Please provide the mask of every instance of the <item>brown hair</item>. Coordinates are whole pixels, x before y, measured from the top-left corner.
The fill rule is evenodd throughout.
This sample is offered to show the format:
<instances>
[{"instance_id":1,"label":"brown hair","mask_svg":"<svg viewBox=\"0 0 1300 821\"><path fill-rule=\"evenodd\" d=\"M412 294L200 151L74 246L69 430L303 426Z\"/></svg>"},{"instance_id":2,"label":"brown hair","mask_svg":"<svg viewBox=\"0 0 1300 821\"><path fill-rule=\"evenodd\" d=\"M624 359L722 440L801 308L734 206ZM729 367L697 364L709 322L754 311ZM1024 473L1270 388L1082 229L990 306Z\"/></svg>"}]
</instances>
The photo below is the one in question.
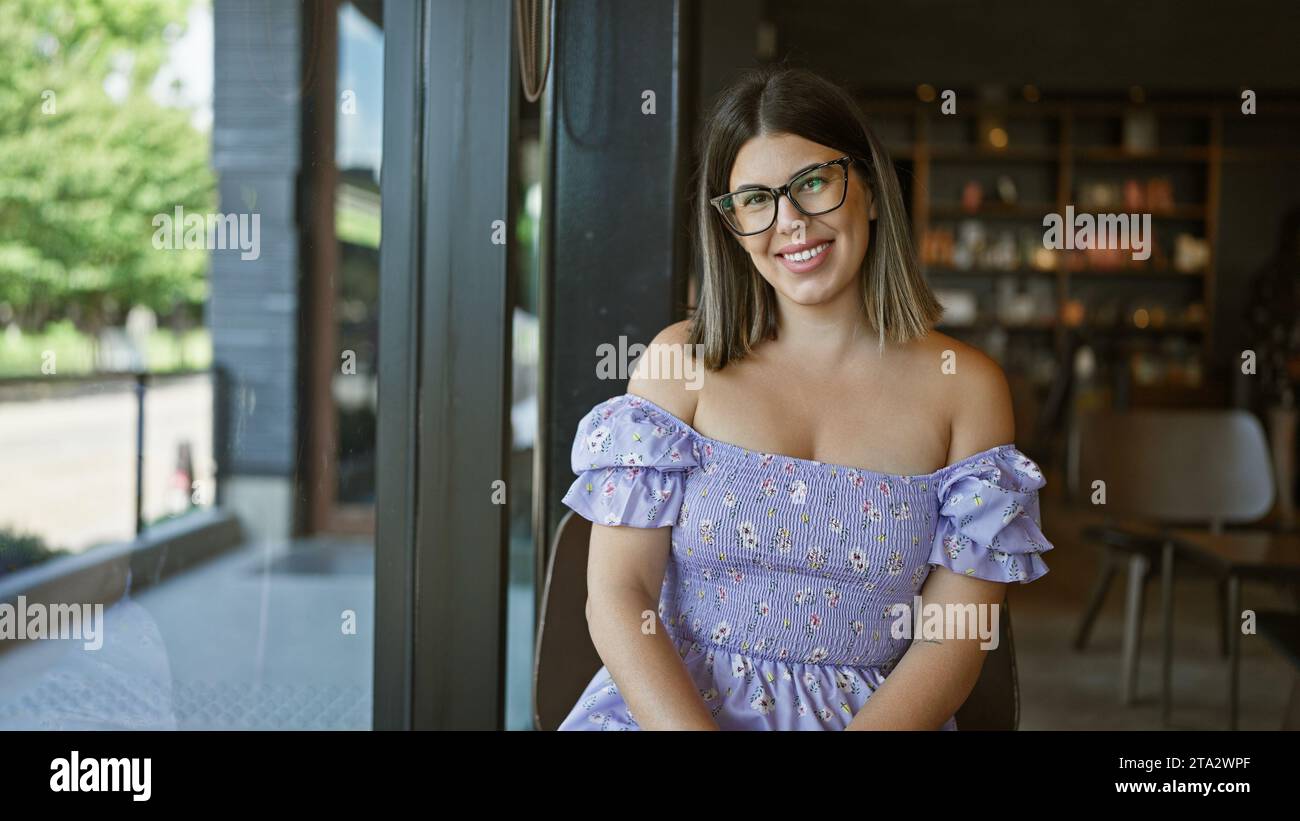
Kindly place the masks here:
<instances>
[{"instance_id":1,"label":"brown hair","mask_svg":"<svg viewBox=\"0 0 1300 821\"><path fill-rule=\"evenodd\" d=\"M769 134L792 134L835 149L853 158L852 166L863 176L874 198L878 215L859 278L864 309L878 332L882 349L886 338L899 343L924 335L942 315L943 309L919 272L895 168L853 97L837 85L808 70L788 67L762 67L749 72L715 98L698 138L692 237L700 284L699 305L690 320L688 344L702 344L705 367L715 370L742 358L763 340L777 338L776 295L709 203L710 198L726 192L735 158L748 139Z\"/></svg>"}]
</instances>

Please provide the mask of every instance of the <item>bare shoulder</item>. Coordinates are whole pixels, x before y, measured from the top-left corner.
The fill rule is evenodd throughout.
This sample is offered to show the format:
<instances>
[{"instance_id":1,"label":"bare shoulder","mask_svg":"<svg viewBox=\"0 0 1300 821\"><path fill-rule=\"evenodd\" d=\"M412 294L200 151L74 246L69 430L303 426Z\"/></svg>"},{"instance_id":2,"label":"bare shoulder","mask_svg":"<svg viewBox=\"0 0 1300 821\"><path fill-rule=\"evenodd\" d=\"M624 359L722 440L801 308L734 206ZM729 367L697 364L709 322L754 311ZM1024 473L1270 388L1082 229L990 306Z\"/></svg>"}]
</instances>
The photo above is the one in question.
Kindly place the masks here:
<instances>
[{"instance_id":1,"label":"bare shoulder","mask_svg":"<svg viewBox=\"0 0 1300 821\"><path fill-rule=\"evenodd\" d=\"M1005 374L998 363L978 348L936 331L932 331L919 342L917 354L928 359L933 358L940 366L934 370L941 400L950 418L950 461L956 461L998 445L1013 443L1015 428L1010 389Z\"/></svg>"},{"instance_id":2,"label":"bare shoulder","mask_svg":"<svg viewBox=\"0 0 1300 821\"><path fill-rule=\"evenodd\" d=\"M636 368L629 381L628 392L645 398L668 411L689 425L693 422L699 395L697 373L702 374L703 364L694 358L688 340L690 321L684 320L668 326L658 333L638 360Z\"/></svg>"}]
</instances>

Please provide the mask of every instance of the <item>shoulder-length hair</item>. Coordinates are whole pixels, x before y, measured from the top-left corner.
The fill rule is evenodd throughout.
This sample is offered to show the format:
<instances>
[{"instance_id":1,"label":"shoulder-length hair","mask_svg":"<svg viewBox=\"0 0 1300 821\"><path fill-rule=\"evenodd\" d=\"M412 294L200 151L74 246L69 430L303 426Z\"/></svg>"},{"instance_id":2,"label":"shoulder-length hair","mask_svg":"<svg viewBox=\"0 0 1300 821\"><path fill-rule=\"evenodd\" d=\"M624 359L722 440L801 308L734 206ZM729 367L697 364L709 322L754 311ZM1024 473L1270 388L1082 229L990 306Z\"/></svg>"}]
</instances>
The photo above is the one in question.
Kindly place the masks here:
<instances>
[{"instance_id":1,"label":"shoulder-length hair","mask_svg":"<svg viewBox=\"0 0 1300 821\"><path fill-rule=\"evenodd\" d=\"M710 198L727 192L733 164L742 146L756 136L790 133L847 154L871 191L878 214L858 279L864 310L878 332L882 349L886 338L899 343L924 335L941 317L944 310L919 272L894 165L854 99L845 90L807 69L765 66L751 71L718 95L705 119L697 141L693 241L700 286L698 306L690 320L688 344L702 346L705 367L716 370L745 356L762 341L777 338L776 298L773 287L758 273L750 258L708 202Z\"/></svg>"}]
</instances>

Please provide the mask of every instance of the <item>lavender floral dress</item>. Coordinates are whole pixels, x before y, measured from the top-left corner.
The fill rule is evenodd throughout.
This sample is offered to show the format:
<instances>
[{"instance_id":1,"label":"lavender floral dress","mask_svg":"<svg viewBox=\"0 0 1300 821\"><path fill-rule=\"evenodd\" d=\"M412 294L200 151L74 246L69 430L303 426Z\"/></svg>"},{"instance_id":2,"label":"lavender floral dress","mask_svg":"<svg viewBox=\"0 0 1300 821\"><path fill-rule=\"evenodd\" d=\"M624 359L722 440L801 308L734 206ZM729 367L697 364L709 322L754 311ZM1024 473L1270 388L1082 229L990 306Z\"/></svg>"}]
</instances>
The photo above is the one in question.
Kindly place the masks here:
<instances>
[{"instance_id":1,"label":"lavender floral dress","mask_svg":"<svg viewBox=\"0 0 1300 821\"><path fill-rule=\"evenodd\" d=\"M1040 554L1053 548L1041 532L1037 490L1045 485L1039 466L1010 444L989 449L929 474L901 476L750 450L706 437L656 404L630 393L601 402L581 421L571 453L576 479L562 501L593 523L650 528L671 525L671 547L657 612L706 705L722 729L843 729L899 661L911 642L891 635L895 603L911 604L934 564L993 582L1032 581L1049 571ZM622 730L639 728L606 668L600 668L559 730ZM955 716L943 728L956 730Z\"/></svg>"}]
</instances>

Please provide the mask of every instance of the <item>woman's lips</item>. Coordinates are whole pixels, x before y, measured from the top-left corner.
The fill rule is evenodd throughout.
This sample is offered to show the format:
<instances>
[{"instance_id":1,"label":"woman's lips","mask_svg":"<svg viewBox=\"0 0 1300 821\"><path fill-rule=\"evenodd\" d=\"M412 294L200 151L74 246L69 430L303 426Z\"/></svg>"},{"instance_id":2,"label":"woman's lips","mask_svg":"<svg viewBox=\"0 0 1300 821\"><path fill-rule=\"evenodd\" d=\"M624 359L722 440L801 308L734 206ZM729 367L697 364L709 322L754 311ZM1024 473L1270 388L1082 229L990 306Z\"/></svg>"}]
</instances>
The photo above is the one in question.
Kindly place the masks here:
<instances>
[{"instance_id":1,"label":"woman's lips","mask_svg":"<svg viewBox=\"0 0 1300 821\"><path fill-rule=\"evenodd\" d=\"M823 243L827 246L818 254L807 260L792 260L781 254L776 255L779 261L791 272L801 274L810 272L822 266L833 249L833 240L828 240Z\"/></svg>"}]
</instances>

